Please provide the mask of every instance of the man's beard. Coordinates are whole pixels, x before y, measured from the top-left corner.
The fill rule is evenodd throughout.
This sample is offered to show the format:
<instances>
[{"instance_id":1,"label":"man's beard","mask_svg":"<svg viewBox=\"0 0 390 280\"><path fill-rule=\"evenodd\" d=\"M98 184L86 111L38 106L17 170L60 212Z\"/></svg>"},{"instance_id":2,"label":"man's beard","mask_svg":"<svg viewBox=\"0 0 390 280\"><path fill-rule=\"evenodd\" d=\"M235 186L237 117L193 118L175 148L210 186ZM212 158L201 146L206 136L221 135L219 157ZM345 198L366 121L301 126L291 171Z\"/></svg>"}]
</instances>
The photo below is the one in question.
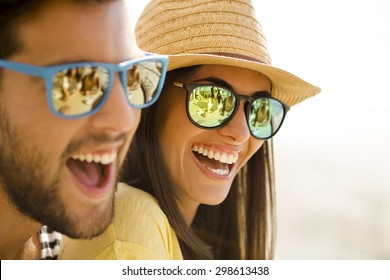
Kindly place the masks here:
<instances>
[{"instance_id":1,"label":"man's beard","mask_svg":"<svg viewBox=\"0 0 390 280\"><path fill-rule=\"evenodd\" d=\"M109 201L104 211L94 211L91 206L90 215L86 218L81 218L71 214L66 203L60 194L60 170L66 169L65 162L57 162L58 167L52 178L47 178L51 167L48 160L41 151L39 147L28 147L28 138L33 136L27 135L23 137L18 129L12 126L3 109L0 104L0 189L20 213L44 225L47 225L55 230L67 235L72 238L90 238L99 235L107 228L113 217L114 213L114 207L113 196ZM72 213L77 213L77 209L73 209Z\"/></svg>"}]
</instances>

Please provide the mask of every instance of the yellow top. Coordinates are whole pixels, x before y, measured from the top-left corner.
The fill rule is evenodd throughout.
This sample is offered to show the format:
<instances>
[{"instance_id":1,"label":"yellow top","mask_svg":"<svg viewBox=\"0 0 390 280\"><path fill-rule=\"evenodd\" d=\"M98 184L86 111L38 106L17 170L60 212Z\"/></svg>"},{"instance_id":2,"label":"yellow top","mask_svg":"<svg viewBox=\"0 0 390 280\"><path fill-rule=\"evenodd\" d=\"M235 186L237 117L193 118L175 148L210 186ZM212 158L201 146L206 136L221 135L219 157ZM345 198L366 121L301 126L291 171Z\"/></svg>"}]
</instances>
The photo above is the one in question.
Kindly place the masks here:
<instances>
[{"instance_id":1,"label":"yellow top","mask_svg":"<svg viewBox=\"0 0 390 280\"><path fill-rule=\"evenodd\" d=\"M183 259L178 241L173 229L169 225L167 218L159 206L155 198L149 194L141 190L134 188L120 182L116 195L115 208L116 210L114 219L112 223L102 235L89 240L76 240L64 237L62 241L59 259L113 260L124 259L139 260L144 260L151 259L155 260L174 259Z\"/></svg>"}]
</instances>

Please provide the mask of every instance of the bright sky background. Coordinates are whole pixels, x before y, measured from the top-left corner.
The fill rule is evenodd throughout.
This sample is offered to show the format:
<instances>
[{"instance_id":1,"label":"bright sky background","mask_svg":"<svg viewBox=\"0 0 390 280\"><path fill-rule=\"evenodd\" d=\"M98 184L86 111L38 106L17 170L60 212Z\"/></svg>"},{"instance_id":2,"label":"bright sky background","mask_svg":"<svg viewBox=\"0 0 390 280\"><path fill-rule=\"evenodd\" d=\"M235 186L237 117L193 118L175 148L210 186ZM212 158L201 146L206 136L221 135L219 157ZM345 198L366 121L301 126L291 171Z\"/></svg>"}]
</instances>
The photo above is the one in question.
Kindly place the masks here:
<instances>
[{"instance_id":1,"label":"bright sky background","mask_svg":"<svg viewBox=\"0 0 390 280\"><path fill-rule=\"evenodd\" d=\"M253 0L256 10L268 41L268 46L275 66L282 68L322 88L322 93L295 106L291 109L281 130L274 139L276 167L278 226L277 259L390 259L390 119L389 113L390 35L390 4L385 0L275 0L267 1ZM148 0L129 1L135 21Z\"/></svg>"}]
</instances>

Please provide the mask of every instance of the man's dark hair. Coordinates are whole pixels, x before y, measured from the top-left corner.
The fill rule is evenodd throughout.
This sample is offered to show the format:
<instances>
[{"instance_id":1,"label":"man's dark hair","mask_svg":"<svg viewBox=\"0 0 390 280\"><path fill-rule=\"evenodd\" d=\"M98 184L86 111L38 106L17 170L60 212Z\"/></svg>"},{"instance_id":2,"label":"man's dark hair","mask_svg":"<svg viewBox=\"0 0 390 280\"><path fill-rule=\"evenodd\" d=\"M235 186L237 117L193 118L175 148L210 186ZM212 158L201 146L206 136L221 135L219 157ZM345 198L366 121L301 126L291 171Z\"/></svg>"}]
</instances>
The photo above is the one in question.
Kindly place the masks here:
<instances>
[{"instance_id":1,"label":"man's dark hair","mask_svg":"<svg viewBox=\"0 0 390 280\"><path fill-rule=\"evenodd\" d=\"M0 59L5 59L21 50L23 46L21 44L18 34L18 29L21 23L37 15L42 8L56 1L70 1L79 4L87 4L108 2L114 0L0 0ZM0 82L1 80L1 68L0 70Z\"/></svg>"},{"instance_id":2,"label":"man's dark hair","mask_svg":"<svg viewBox=\"0 0 390 280\"><path fill-rule=\"evenodd\" d=\"M0 59L4 59L10 56L20 50L22 46L20 44L18 37L18 27L21 22L35 16L42 8L58 0L0 0ZM78 4L87 4L107 2L111 0L65 0L67 1L71 1Z\"/></svg>"},{"instance_id":3,"label":"man's dark hair","mask_svg":"<svg viewBox=\"0 0 390 280\"><path fill-rule=\"evenodd\" d=\"M44 4L45 0L32 0L28 1L24 0L0 0L0 59L3 59L9 56L21 49L17 34L18 24L21 19L27 15L32 15L36 13L43 4Z\"/></svg>"}]
</instances>

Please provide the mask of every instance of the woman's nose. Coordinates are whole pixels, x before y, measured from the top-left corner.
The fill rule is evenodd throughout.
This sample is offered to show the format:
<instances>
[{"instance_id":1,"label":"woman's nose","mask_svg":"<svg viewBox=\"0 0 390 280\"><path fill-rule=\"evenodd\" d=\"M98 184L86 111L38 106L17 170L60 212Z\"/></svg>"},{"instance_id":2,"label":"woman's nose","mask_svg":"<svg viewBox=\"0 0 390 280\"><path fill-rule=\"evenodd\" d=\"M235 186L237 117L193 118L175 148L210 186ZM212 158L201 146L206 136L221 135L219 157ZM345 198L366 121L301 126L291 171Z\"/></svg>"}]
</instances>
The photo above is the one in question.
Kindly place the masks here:
<instances>
[{"instance_id":1,"label":"woman's nose","mask_svg":"<svg viewBox=\"0 0 390 280\"><path fill-rule=\"evenodd\" d=\"M250 138L250 132L247 124L245 108L245 103L243 100L240 104L238 109L232 119L229 120L228 123L218 129L218 132L223 135L232 139L238 144L242 143L246 141Z\"/></svg>"}]
</instances>

